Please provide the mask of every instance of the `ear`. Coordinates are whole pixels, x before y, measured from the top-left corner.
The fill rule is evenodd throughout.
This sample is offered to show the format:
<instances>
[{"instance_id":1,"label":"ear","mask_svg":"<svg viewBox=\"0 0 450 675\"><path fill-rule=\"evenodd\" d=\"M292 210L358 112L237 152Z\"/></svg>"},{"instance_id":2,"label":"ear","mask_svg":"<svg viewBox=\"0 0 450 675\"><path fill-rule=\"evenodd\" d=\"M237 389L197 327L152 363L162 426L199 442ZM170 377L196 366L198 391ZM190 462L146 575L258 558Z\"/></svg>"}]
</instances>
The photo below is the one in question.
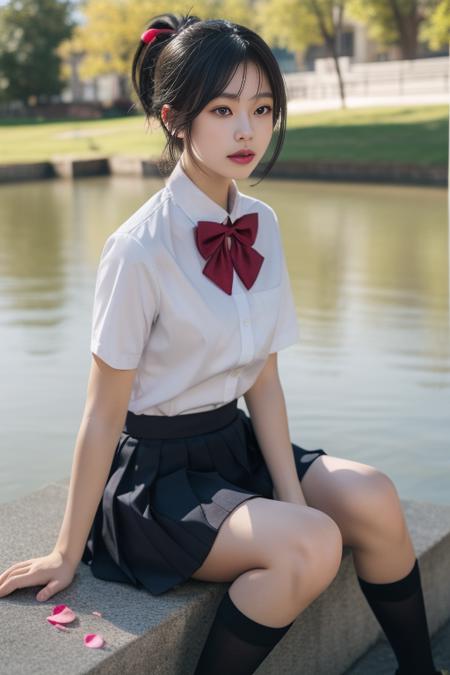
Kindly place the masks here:
<instances>
[{"instance_id":1,"label":"ear","mask_svg":"<svg viewBox=\"0 0 450 675\"><path fill-rule=\"evenodd\" d=\"M161 116L164 124L168 131L173 134L171 130L170 124L171 116L171 109L169 104L164 104L161 109ZM184 133L183 132L179 132L177 136L178 138L182 138L184 137Z\"/></svg>"}]
</instances>

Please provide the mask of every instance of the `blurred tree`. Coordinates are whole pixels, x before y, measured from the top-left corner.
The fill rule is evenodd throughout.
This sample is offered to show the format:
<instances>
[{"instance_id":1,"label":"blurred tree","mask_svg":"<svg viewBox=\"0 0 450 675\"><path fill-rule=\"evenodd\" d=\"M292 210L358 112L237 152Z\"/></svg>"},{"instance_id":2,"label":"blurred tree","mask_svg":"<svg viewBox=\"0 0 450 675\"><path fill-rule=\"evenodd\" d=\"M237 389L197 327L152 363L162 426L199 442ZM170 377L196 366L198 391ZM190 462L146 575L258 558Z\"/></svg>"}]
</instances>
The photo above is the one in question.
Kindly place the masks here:
<instances>
[{"instance_id":1,"label":"blurred tree","mask_svg":"<svg viewBox=\"0 0 450 675\"><path fill-rule=\"evenodd\" d=\"M151 2L147 1L139 3L128 0L87 0L82 5L83 22L76 27L71 38L60 45L59 54L68 60L72 54L83 55L77 72L82 79L90 79L101 75L113 73L118 75L123 88L124 75L129 73L130 67L130 56L137 43L136 34L139 30ZM129 93L122 91L123 96Z\"/></svg>"},{"instance_id":2,"label":"blurred tree","mask_svg":"<svg viewBox=\"0 0 450 675\"><path fill-rule=\"evenodd\" d=\"M439 4L448 4L448 0L443 3L442 0L349 0L349 14L367 24L369 36L382 45L386 46L399 45L403 59L415 59L417 54L420 25L428 21Z\"/></svg>"},{"instance_id":3,"label":"blurred tree","mask_svg":"<svg viewBox=\"0 0 450 675\"><path fill-rule=\"evenodd\" d=\"M346 108L345 97L345 85L339 63L337 46L342 28L344 12L349 0L262 0L255 8L256 12L257 30L268 43L294 51L302 50L311 45L325 45L330 56L333 60L338 80L342 108Z\"/></svg>"},{"instance_id":4,"label":"blurred tree","mask_svg":"<svg viewBox=\"0 0 450 675\"><path fill-rule=\"evenodd\" d=\"M441 0L430 14L427 22L421 28L419 35L420 39L428 43L431 49L436 50L449 47L450 39L450 0Z\"/></svg>"},{"instance_id":5,"label":"blurred tree","mask_svg":"<svg viewBox=\"0 0 450 675\"><path fill-rule=\"evenodd\" d=\"M82 79L89 79L104 74L116 73L120 78L123 97L132 95L130 84L131 60L139 42L140 35L153 17L167 12L183 14L188 11L184 0L174 0L168 10L167 2L159 0L85 0L82 6L84 23L77 26L71 39L62 44L59 50L60 55L67 59L73 54L85 53L79 68L79 74ZM253 11L250 3L237 0L198 0L189 13L203 18L217 18L225 16L231 20L251 26Z\"/></svg>"},{"instance_id":6,"label":"blurred tree","mask_svg":"<svg viewBox=\"0 0 450 675\"><path fill-rule=\"evenodd\" d=\"M342 106L345 107L345 95L344 84L339 66L337 50L338 37L342 27L344 8L348 0L248 0L244 2L237 0L198 0L190 12L202 18L226 18L255 30L272 46L283 47L295 51L313 44L320 45L325 42L328 52L333 59L338 77ZM85 0L82 6L84 23L77 26L71 39L60 46L59 53L68 59L71 53L85 53L79 68L79 74L82 79L89 79L103 74L116 73L121 79L124 95L135 95L130 90L130 73L132 56L138 44L139 37L152 17L167 12L167 3L159 0ZM184 14L187 10L184 0L174 0L170 8L170 12Z\"/></svg>"},{"instance_id":7,"label":"blurred tree","mask_svg":"<svg viewBox=\"0 0 450 675\"><path fill-rule=\"evenodd\" d=\"M0 101L48 102L50 96L60 93L65 84L60 71L61 59L56 50L57 46L71 35L74 25L72 14L73 6L71 0L12 0L0 8Z\"/></svg>"}]
</instances>

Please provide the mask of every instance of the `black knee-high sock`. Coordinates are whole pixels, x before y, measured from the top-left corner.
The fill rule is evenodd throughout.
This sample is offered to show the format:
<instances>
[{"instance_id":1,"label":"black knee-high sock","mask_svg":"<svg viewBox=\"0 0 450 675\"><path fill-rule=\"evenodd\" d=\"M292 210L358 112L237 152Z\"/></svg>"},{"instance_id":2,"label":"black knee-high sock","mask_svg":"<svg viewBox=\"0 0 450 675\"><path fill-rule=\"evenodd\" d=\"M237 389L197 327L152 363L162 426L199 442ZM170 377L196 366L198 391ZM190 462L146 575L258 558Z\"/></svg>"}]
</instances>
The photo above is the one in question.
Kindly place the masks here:
<instances>
[{"instance_id":1,"label":"black knee-high sock","mask_svg":"<svg viewBox=\"0 0 450 675\"><path fill-rule=\"evenodd\" d=\"M197 665L194 675L251 675L287 631L293 622L281 627L272 627L258 623L242 613L232 601L227 590L219 605Z\"/></svg>"},{"instance_id":2,"label":"black knee-high sock","mask_svg":"<svg viewBox=\"0 0 450 675\"><path fill-rule=\"evenodd\" d=\"M395 671L401 675L432 675L439 674L434 665L432 654L418 562L416 557L414 566L409 574L400 580L390 583L371 583L357 577L360 586L373 612L385 634L398 660L399 670Z\"/></svg>"}]
</instances>

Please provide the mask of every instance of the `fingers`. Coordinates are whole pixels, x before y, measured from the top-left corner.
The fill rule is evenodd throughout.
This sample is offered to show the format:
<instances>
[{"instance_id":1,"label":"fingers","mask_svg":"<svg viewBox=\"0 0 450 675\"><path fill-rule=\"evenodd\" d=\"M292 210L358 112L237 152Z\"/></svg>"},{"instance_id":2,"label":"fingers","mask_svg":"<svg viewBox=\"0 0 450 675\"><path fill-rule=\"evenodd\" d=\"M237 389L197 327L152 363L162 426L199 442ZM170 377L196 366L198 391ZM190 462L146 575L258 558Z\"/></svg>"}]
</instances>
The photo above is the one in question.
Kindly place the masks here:
<instances>
[{"instance_id":1,"label":"fingers","mask_svg":"<svg viewBox=\"0 0 450 675\"><path fill-rule=\"evenodd\" d=\"M24 569L28 569L30 565L24 566L26 565L20 566L20 564L17 564L9 568L1 575L0 576L0 589L2 585L7 579L11 574L15 574L18 571Z\"/></svg>"},{"instance_id":2,"label":"fingers","mask_svg":"<svg viewBox=\"0 0 450 675\"><path fill-rule=\"evenodd\" d=\"M11 574L0 585L0 597L2 597L9 594L18 588L21 588L29 586L39 585L40 582L38 572L31 573L28 569L22 572Z\"/></svg>"},{"instance_id":3,"label":"fingers","mask_svg":"<svg viewBox=\"0 0 450 675\"><path fill-rule=\"evenodd\" d=\"M57 580L53 580L48 583L46 587L40 590L36 597L39 601L48 599L53 595L60 590L60 582Z\"/></svg>"},{"instance_id":4,"label":"fingers","mask_svg":"<svg viewBox=\"0 0 450 675\"><path fill-rule=\"evenodd\" d=\"M32 561L33 560L29 560L25 561L21 561L16 563L12 565L3 572L0 576L0 585L8 576L8 575L21 569L27 568L28 569Z\"/></svg>"},{"instance_id":5,"label":"fingers","mask_svg":"<svg viewBox=\"0 0 450 675\"><path fill-rule=\"evenodd\" d=\"M30 568L29 564L27 567L21 568L17 570L15 570L14 575L15 576L19 576L28 572Z\"/></svg>"},{"instance_id":6,"label":"fingers","mask_svg":"<svg viewBox=\"0 0 450 675\"><path fill-rule=\"evenodd\" d=\"M73 576L69 565L64 562L61 557L51 554L40 558L34 558L27 561L21 561L10 566L0 577L0 598L12 593L16 589L31 586L43 586L35 598L39 600L45 600L64 588L71 582Z\"/></svg>"}]
</instances>

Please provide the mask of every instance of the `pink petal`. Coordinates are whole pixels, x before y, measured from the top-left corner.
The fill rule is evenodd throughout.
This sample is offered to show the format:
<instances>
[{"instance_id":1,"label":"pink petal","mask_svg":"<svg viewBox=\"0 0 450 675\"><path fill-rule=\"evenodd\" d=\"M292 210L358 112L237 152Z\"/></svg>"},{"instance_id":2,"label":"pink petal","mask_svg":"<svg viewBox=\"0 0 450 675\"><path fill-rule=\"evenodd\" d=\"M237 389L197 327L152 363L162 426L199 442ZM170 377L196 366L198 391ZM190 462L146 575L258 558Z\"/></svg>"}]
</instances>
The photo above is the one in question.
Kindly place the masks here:
<instances>
[{"instance_id":1,"label":"pink petal","mask_svg":"<svg viewBox=\"0 0 450 675\"><path fill-rule=\"evenodd\" d=\"M64 631L69 631L69 628L60 624L57 623L53 626L57 629Z\"/></svg>"},{"instance_id":2,"label":"pink petal","mask_svg":"<svg viewBox=\"0 0 450 675\"><path fill-rule=\"evenodd\" d=\"M98 611L92 611L92 614L100 617L102 616L102 613Z\"/></svg>"},{"instance_id":3,"label":"pink petal","mask_svg":"<svg viewBox=\"0 0 450 675\"><path fill-rule=\"evenodd\" d=\"M99 634L93 634L86 634L84 637L84 643L87 647L94 648L100 648L104 645L104 641L103 637Z\"/></svg>"},{"instance_id":4,"label":"pink petal","mask_svg":"<svg viewBox=\"0 0 450 675\"><path fill-rule=\"evenodd\" d=\"M75 620L76 616L72 609L70 609L65 603L60 605L54 606L51 616L46 617L48 622L54 625L58 623L61 624L69 623Z\"/></svg>"}]
</instances>

